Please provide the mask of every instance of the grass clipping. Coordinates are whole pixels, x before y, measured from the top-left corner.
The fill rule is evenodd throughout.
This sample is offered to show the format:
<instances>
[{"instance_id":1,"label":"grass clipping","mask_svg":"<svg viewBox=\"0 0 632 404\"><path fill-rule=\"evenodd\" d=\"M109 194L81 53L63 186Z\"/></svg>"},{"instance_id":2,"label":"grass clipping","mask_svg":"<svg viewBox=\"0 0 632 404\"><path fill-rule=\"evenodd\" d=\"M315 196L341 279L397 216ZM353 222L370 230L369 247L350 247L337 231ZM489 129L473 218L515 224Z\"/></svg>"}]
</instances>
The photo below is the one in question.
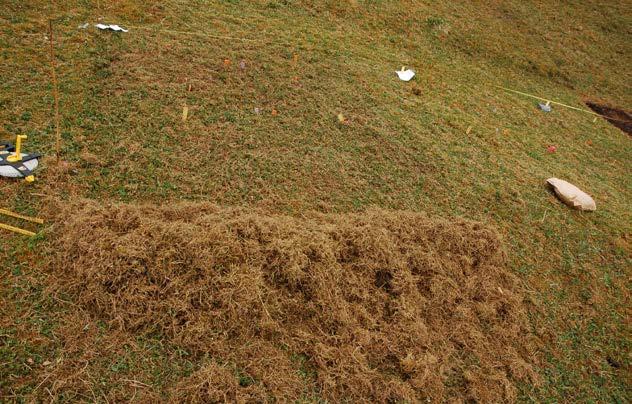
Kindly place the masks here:
<instances>
[{"instance_id":1,"label":"grass clipping","mask_svg":"<svg viewBox=\"0 0 632 404\"><path fill-rule=\"evenodd\" d=\"M516 381L535 382L533 351L524 306L514 275L507 271L498 233L478 223L437 221L418 213L372 210L363 214L319 215L297 218L203 204L186 204L167 207L121 205L103 206L88 202L51 231L57 253L50 266L56 287L92 315L115 329L139 336L156 335L188 350L197 361L197 370L169 388L170 398L185 401L250 401L324 399L332 402L364 400L381 401L453 399L495 402L516 399Z\"/></svg>"}]
</instances>

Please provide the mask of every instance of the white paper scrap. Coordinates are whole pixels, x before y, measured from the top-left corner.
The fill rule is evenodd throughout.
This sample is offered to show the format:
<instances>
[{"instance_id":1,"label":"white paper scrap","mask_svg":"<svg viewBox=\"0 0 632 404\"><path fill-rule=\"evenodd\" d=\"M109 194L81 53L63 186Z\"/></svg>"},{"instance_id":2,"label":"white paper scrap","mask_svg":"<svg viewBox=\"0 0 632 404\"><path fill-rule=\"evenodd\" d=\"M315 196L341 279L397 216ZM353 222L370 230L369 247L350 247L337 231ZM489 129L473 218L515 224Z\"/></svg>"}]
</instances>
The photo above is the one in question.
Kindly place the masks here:
<instances>
[{"instance_id":1,"label":"white paper scrap","mask_svg":"<svg viewBox=\"0 0 632 404\"><path fill-rule=\"evenodd\" d=\"M128 32L128 30L124 29L118 25L110 25L110 29L117 31Z\"/></svg>"},{"instance_id":2,"label":"white paper scrap","mask_svg":"<svg viewBox=\"0 0 632 404\"><path fill-rule=\"evenodd\" d=\"M94 26L102 30L111 30L117 32L128 32L130 31L123 28L118 25L112 24L113 25L97 24Z\"/></svg>"},{"instance_id":3,"label":"white paper scrap","mask_svg":"<svg viewBox=\"0 0 632 404\"><path fill-rule=\"evenodd\" d=\"M408 82L409 81L415 76L415 72L413 70L409 69L407 70L396 71L397 74L400 80Z\"/></svg>"}]
</instances>

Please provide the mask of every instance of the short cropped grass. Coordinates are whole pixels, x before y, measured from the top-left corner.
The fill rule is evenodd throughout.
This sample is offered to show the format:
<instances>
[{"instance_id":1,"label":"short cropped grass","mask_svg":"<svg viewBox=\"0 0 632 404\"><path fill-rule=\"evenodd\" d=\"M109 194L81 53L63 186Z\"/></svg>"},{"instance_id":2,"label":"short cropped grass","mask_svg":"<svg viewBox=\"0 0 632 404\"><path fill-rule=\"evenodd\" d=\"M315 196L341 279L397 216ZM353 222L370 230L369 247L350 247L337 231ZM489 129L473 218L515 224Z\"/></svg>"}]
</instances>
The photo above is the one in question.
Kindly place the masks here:
<instances>
[{"instance_id":1,"label":"short cropped grass","mask_svg":"<svg viewBox=\"0 0 632 404\"><path fill-rule=\"evenodd\" d=\"M372 206L420 211L443 217L462 217L491 223L504 235L512 269L519 275L529 295L531 324L542 345L544 383L538 387L520 385L521 401L574 402L626 402L630 392L630 282L632 226L631 138L604 120L556 106L549 115L538 110L534 100L503 92L495 84L535 94L581 108L588 99L631 110L629 6L625 1L550 1L543 4L513 0L481 2L224 0L110 1L77 0L64 2L2 0L0 18L0 140L21 133L29 135L26 148L47 155L34 185L0 179L0 206L33 215L42 209L43 195L73 200L84 197L104 201L171 203L182 200L255 207L299 216L303 211L339 212L362 211ZM0 290L0 397L5 400L47 399L53 380L46 379L47 369L63 358L55 320L74 307L72 302L45 294L37 250L47 239L30 241L2 232L0 250L3 273ZM113 347L112 356L86 366L86 400L101 400L120 389L131 394L148 388L160 395L168 384L199 367L175 346L163 345L157 340L139 340L134 347ZM56 164L47 32L48 18L54 19L62 120L63 164ZM544 186L546 177L567 179L595 197L598 210L591 215L567 209ZM101 21L130 27L130 33L99 32L95 28L79 29L78 25ZM413 68L418 74L410 84L397 80L394 71L404 66ZM188 120L181 120L184 105L190 110ZM548 145L557 145L557 153L546 152Z\"/></svg>"}]
</instances>

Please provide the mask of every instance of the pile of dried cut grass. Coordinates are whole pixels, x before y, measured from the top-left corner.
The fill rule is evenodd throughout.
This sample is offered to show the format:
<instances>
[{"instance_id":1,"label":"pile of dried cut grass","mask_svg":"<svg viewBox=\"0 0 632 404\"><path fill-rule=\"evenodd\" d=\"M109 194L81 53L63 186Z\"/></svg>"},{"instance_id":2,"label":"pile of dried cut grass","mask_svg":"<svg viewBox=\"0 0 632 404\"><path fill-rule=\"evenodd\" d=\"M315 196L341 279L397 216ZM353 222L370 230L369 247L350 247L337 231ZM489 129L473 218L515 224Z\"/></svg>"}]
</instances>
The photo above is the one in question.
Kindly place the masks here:
<instances>
[{"instance_id":1,"label":"pile of dried cut grass","mask_svg":"<svg viewBox=\"0 0 632 404\"><path fill-rule=\"evenodd\" d=\"M386 401L438 399L474 399L491 403L516 398L515 380L535 381L534 350L528 329L523 301L514 277L507 271L498 233L477 223L430 220L423 214L374 210L359 215L312 215L306 218L268 215L243 209L228 209L209 204L185 204L168 207L113 205L104 207L89 202L53 229L56 254L49 266L55 287L97 318L122 331L139 335L158 334L171 343L184 347L199 361L200 369L171 388L172 399L191 401L264 401L273 397L282 401L315 397L333 401Z\"/></svg>"}]
</instances>

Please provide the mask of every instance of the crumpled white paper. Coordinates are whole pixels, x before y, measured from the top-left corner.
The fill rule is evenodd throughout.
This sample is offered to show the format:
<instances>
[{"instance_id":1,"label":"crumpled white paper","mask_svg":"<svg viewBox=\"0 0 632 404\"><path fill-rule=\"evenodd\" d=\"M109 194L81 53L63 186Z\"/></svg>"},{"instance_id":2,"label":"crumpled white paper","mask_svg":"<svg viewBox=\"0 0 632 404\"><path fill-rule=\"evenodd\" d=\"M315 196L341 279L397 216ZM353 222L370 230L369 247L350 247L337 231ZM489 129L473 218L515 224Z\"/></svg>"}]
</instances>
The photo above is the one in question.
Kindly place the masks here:
<instances>
[{"instance_id":1,"label":"crumpled white paper","mask_svg":"<svg viewBox=\"0 0 632 404\"><path fill-rule=\"evenodd\" d=\"M128 32L130 31L123 28L118 25L113 24L109 25L101 24L96 24L95 27L102 30L111 30L117 32Z\"/></svg>"},{"instance_id":2,"label":"crumpled white paper","mask_svg":"<svg viewBox=\"0 0 632 404\"><path fill-rule=\"evenodd\" d=\"M415 76L415 72L413 70L409 69L405 70L396 71L396 72L400 80L408 82L409 81Z\"/></svg>"}]
</instances>

